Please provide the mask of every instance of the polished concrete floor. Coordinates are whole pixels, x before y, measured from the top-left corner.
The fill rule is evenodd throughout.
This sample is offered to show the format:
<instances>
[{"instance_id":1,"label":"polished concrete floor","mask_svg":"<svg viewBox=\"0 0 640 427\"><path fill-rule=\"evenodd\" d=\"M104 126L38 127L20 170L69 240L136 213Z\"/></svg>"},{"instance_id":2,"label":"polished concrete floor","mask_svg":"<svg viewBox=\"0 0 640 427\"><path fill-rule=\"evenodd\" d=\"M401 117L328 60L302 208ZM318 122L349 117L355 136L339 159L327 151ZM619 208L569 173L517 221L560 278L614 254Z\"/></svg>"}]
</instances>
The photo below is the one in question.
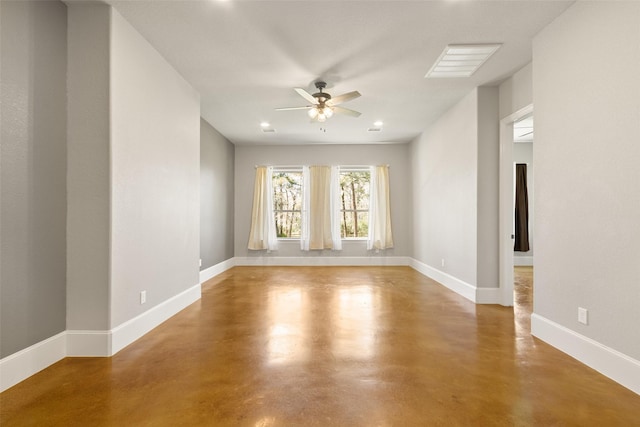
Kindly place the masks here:
<instances>
[{"instance_id":1,"label":"polished concrete floor","mask_svg":"<svg viewBox=\"0 0 640 427\"><path fill-rule=\"evenodd\" d=\"M529 334L532 270L520 269L516 273L516 310L498 306L477 306L407 267L311 267L235 267L203 285L203 298L111 358L68 358L0 394L0 425L131 426L475 426L640 426L640 397Z\"/></svg>"}]
</instances>

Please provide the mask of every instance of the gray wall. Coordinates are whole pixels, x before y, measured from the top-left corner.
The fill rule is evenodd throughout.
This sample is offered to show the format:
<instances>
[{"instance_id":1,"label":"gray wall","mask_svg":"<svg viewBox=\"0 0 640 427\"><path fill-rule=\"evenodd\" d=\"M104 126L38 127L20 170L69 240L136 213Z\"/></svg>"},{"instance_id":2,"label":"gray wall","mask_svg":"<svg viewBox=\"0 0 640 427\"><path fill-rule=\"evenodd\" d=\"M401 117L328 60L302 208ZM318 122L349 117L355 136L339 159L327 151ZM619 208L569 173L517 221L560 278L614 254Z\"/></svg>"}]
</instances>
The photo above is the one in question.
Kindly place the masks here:
<instances>
[{"instance_id":1,"label":"gray wall","mask_svg":"<svg viewBox=\"0 0 640 427\"><path fill-rule=\"evenodd\" d=\"M532 76L533 64L529 63L506 80L499 85L499 117L502 119L532 103Z\"/></svg>"},{"instance_id":2,"label":"gray wall","mask_svg":"<svg viewBox=\"0 0 640 427\"><path fill-rule=\"evenodd\" d=\"M183 77L116 11L111 11L110 123L111 175L110 322L110 328L116 327L187 289L199 284L198 262L199 258L200 190L200 96ZM147 300L146 305L140 305L139 293L146 290Z\"/></svg>"},{"instance_id":3,"label":"gray wall","mask_svg":"<svg viewBox=\"0 0 640 427\"><path fill-rule=\"evenodd\" d=\"M68 242L67 329L72 330L108 330L129 320L189 288L198 284L199 230L199 95L116 11L106 5L93 3L73 3L69 5L68 112ZM147 303L140 305L139 293L147 290Z\"/></svg>"},{"instance_id":4,"label":"gray wall","mask_svg":"<svg viewBox=\"0 0 640 427\"><path fill-rule=\"evenodd\" d=\"M201 270L211 267L234 256L234 171L235 147L202 118L200 124L200 257L202 261Z\"/></svg>"},{"instance_id":5,"label":"gray wall","mask_svg":"<svg viewBox=\"0 0 640 427\"><path fill-rule=\"evenodd\" d=\"M377 254L366 250L366 241L343 241L343 251L301 251L299 241L281 241L277 252L272 252L269 256L309 257L322 256L411 256L412 237L411 222L411 180L408 144L382 144L378 145L326 145L304 146L237 146L235 152L235 256L241 257L252 256L266 256L265 251L249 251L247 247L250 228L255 172L255 165L367 165L390 164L390 180L392 229L395 247Z\"/></svg>"},{"instance_id":6,"label":"gray wall","mask_svg":"<svg viewBox=\"0 0 640 427\"><path fill-rule=\"evenodd\" d=\"M109 330L109 267L110 211L109 103L109 46L111 11L107 5L73 3L68 8L68 81L67 178L68 203L67 210L67 328L71 330Z\"/></svg>"},{"instance_id":7,"label":"gray wall","mask_svg":"<svg viewBox=\"0 0 640 427\"><path fill-rule=\"evenodd\" d=\"M411 143L411 171L413 178L413 231L414 235L413 256L417 260L473 286L498 288L498 166L499 160L498 87L484 87L475 89L445 114L431 127Z\"/></svg>"},{"instance_id":8,"label":"gray wall","mask_svg":"<svg viewBox=\"0 0 640 427\"><path fill-rule=\"evenodd\" d=\"M499 287L498 269L499 261L499 145L499 96L498 87L479 87L478 92L478 134L477 151L478 155L477 202L477 287Z\"/></svg>"},{"instance_id":9,"label":"gray wall","mask_svg":"<svg viewBox=\"0 0 640 427\"><path fill-rule=\"evenodd\" d=\"M431 127L411 143L414 209L413 214L413 230L414 236L413 257L417 260L475 286L477 274L477 227L478 117L478 91L474 90L447 112ZM443 258L446 265L440 264Z\"/></svg>"},{"instance_id":10,"label":"gray wall","mask_svg":"<svg viewBox=\"0 0 640 427\"><path fill-rule=\"evenodd\" d=\"M640 143L640 2L577 2L534 38L533 50L534 68L535 141L534 145L536 201L536 244L534 310L536 314L640 361L640 244ZM577 323L577 307L589 309L589 325Z\"/></svg>"},{"instance_id":11,"label":"gray wall","mask_svg":"<svg viewBox=\"0 0 640 427\"><path fill-rule=\"evenodd\" d=\"M3 2L0 6L1 52L1 157L0 229L1 253L0 279L1 301L0 357L5 357L65 330L66 242L65 233L66 207L66 7L60 2Z\"/></svg>"}]
</instances>

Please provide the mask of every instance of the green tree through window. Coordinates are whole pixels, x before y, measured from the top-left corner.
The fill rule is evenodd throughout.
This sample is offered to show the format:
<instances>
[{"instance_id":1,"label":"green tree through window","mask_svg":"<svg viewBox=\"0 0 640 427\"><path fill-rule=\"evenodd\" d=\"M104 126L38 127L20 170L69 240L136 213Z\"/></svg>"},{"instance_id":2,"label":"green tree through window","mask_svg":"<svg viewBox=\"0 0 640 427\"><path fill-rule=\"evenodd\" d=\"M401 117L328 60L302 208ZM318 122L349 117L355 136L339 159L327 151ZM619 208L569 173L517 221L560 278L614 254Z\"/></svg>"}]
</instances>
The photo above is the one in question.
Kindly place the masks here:
<instances>
[{"instance_id":1,"label":"green tree through window","mask_svg":"<svg viewBox=\"0 0 640 427\"><path fill-rule=\"evenodd\" d=\"M368 235L369 221L369 202L370 180L370 172L362 170L343 170L340 174L341 205L341 238L366 238Z\"/></svg>"},{"instance_id":2,"label":"green tree through window","mask_svg":"<svg viewBox=\"0 0 640 427\"><path fill-rule=\"evenodd\" d=\"M274 170L272 176L273 192L274 214L277 238L300 238L301 226L302 184L302 171L282 171Z\"/></svg>"}]
</instances>

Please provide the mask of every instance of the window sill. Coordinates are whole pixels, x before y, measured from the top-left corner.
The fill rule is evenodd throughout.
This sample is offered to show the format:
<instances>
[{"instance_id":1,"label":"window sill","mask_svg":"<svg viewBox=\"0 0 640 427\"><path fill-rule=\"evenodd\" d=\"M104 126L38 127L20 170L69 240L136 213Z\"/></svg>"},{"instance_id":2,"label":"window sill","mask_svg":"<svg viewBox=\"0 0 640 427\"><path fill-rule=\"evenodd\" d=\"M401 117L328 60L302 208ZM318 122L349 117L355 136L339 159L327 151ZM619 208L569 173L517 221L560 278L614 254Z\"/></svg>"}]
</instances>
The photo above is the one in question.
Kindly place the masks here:
<instances>
[{"instance_id":1,"label":"window sill","mask_svg":"<svg viewBox=\"0 0 640 427\"><path fill-rule=\"evenodd\" d=\"M361 241L367 241L368 238L363 237L360 237L356 238L344 238L340 239L344 242ZM300 238L277 238L277 241L282 242L300 242Z\"/></svg>"}]
</instances>

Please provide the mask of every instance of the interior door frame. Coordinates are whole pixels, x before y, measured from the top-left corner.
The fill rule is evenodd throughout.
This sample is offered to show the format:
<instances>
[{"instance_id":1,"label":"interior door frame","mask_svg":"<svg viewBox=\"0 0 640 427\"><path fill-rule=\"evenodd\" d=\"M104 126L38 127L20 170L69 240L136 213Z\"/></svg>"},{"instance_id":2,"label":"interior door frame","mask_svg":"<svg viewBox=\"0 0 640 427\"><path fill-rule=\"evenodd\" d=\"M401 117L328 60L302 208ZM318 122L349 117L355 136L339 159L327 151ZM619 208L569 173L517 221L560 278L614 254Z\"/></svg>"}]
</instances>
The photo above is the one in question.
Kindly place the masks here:
<instances>
[{"instance_id":1,"label":"interior door frame","mask_svg":"<svg viewBox=\"0 0 640 427\"><path fill-rule=\"evenodd\" d=\"M499 283L502 306L513 306L514 302L513 292L514 286L513 268L514 264L513 241L512 237L513 229L514 200L513 177L513 155L514 133L514 123L523 118L533 113L533 104L530 104L500 120L500 157L499 161L500 167L499 182Z\"/></svg>"}]
</instances>

